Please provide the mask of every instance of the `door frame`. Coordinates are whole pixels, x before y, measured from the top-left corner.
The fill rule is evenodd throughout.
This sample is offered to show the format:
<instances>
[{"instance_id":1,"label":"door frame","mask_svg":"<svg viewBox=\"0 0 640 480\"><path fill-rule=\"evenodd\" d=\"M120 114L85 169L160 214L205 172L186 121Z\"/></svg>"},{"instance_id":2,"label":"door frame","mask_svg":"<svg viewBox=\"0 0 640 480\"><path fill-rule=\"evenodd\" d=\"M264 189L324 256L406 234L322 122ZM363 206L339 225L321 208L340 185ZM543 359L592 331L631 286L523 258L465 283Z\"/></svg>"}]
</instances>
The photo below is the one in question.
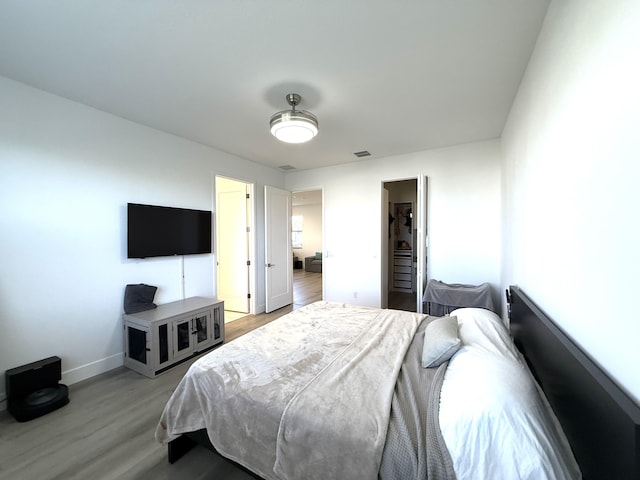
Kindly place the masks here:
<instances>
[{"instance_id":1,"label":"door frame","mask_svg":"<svg viewBox=\"0 0 640 480\"><path fill-rule=\"evenodd\" d=\"M292 189L291 192L293 196L297 193L314 192L319 191L321 195L321 217L320 221L321 225L321 244L322 246L321 251L323 252L322 281L321 287L322 289L322 300L326 299L325 284L325 279L326 277L325 272L329 262L328 256L325 247L325 196L324 187L320 186L315 187L308 187L297 189ZM304 258L302 258L303 264L303 270L304 268ZM292 207L292 215L293 213L293 205Z\"/></svg>"},{"instance_id":2,"label":"door frame","mask_svg":"<svg viewBox=\"0 0 640 480\"><path fill-rule=\"evenodd\" d=\"M423 292L427 282L428 273L428 224L427 220L428 208L428 177L424 174L419 174L415 176L385 180L381 181L381 213L387 212L389 199L385 194L386 184L411 180L416 180L416 200L414 222L414 227L416 231L416 243L415 247L417 268L415 273L416 295L416 312L423 313ZM388 233L389 224L386 218L382 218L382 231L383 241L381 241L381 289L380 296L381 300L386 297L391 279L388 251L383 251L389 244L383 240ZM384 281L385 277L387 281L385 285Z\"/></svg>"}]
</instances>

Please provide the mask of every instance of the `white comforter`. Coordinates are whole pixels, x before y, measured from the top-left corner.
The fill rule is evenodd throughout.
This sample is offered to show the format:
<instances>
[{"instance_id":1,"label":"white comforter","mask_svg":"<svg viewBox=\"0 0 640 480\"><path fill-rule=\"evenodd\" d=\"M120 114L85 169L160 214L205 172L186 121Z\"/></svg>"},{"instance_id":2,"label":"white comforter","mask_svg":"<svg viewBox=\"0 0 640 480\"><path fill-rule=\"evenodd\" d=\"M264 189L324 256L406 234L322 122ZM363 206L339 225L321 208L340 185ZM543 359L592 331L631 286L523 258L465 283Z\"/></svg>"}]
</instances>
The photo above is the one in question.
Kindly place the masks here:
<instances>
[{"instance_id":1,"label":"white comforter","mask_svg":"<svg viewBox=\"0 0 640 480\"><path fill-rule=\"evenodd\" d=\"M576 480L581 478L581 473L558 421L512 341L500 318L488 310L465 308L450 313L459 321L459 335L464 345L449 362L441 392L439 417L441 430L452 459L458 480L477 480L481 479L502 480Z\"/></svg>"},{"instance_id":2,"label":"white comforter","mask_svg":"<svg viewBox=\"0 0 640 480\"><path fill-rule=\"evenodd\" d=\"M424 316L412 313L347 306L335 303L319 302L300 309L270 325L253 331L212 352L193 364L166 405L156 432L158 441L167 442L186 432L206 428L211 441L218 451L267 479L327 478L340 471L340 478L375 479L385 438L395 380L403 358L417 328Z\"/></svg>"}]
</instances>

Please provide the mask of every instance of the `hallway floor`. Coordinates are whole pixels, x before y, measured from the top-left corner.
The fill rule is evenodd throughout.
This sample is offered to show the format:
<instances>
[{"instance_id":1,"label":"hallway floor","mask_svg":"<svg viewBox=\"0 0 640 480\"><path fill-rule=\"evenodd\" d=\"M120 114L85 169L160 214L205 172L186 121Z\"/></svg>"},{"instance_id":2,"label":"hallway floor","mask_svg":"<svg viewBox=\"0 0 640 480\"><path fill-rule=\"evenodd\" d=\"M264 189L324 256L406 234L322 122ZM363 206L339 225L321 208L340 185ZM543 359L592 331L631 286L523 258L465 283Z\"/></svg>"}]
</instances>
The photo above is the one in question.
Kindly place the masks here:
<instances>
[{"instance_id":1,"label":"hallway floor","mask_svg":"<svg viewBox=\"0 0 640 480\"><path fill-rule=\"evenodd\" d=\"M407 293L403 292L391 291L388 296L388 308L391 309L408 311L413 312L417 312L416 303L416 293Z\"/></svg>"}]
</instances>

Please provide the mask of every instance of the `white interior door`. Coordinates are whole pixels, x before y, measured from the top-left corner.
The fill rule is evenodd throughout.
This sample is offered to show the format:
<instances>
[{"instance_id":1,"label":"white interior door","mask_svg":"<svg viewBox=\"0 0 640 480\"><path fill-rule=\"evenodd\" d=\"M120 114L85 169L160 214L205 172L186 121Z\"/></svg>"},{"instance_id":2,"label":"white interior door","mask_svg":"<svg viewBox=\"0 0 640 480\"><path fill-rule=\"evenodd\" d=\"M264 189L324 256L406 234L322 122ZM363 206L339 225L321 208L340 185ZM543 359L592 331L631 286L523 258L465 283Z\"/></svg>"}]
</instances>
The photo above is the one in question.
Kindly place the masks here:
<instances>
[{"instance_id":1,"label":"white interior door","mask_svg":"<svg viewBox=\"0 0 640 480\"><path fill-rule=\"evenodd\" d=\"M427 226L427 177L424 175L420 175L417 180L417 209L415 222L417 230L416 245L417 272L416 273L416 305L418 313L423 313L423 293L426 287L427 281L427 249L428 245Z\"/></svg>"},{"instance_id":2,"label":"white interior door","mask_svg":"<svg viewBox=\"0 0 640 480\"><path fill-rule=\"evenodd\" d=\"M265 263L266 313L274 311L293 302L293 286L291 232L291 216L292 212L291 199L291 192L278 189L273 187L265 186Z\"/></svg>"},{"instance_id":3,"label":"white interior door","mask_svg":"<svg viewBox=\"0 0 640 480\"><path fill-rule=\"evenodd\" d=\"M381 284L381 308L385 309L388 308L389 275L389 195L389 191L383 187L382 194L382 219L381 224L383 225L381 239L382 248L381 263L382 267Z\"/></svg>"},{"instance_id":4,"label":"white interior door","mask_svg":"<svg viewBox=\"0 0 640 480\"><path fill-rule=\"evenodd\" d=\"M225 310L247 313L249 312L249 266L247 198L247 184L229 179L216 177L216 203L217 219L216 223L218 290L218 298L225 301Z\"/></svg>"}]
</instances>

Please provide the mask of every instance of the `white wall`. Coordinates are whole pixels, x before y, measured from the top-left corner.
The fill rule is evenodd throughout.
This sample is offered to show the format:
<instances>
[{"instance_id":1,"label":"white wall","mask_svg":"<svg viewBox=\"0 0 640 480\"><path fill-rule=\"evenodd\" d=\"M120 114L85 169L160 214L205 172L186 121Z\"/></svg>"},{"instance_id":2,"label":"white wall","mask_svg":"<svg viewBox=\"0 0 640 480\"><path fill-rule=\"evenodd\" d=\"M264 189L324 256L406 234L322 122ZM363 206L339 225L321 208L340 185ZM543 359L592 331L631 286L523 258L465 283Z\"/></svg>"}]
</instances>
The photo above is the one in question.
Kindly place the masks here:
<instances>
[{"instance_id":1,"label":"white wall","mask_svg":"<svg viewBox=\"0 0 640 480\"><path fill-rule=\"evenodd\" d=\"M477 283L491 282L497 299L500 277L500 145L498 140L489 141L380 159L374 159L313 170L286 173L286 186L290 191L324 187L324 249L323 270L326 300L341 301L370 306L381 306L381 229L388 225L381 225L382 182L411 178L423 174L428 176L428 227L430 238L428 276L447 282Z\"/></svg>"},{"instance_id":2,"label":"white wall","mask_svg":"<svg viewBox=\"0 0 640 480\"><path fill-rule=\"evenodd\" d=\"M294 255L299 257L300 260L304 262L304 258L308 256L313 256L317 252L323 251L322 244L322 204L309 204L307 205L292 206L292 215L303 215L303 229L302 248L293 250Z\"/></svg>"},{"instance_id":3,"label":"white wall","mask_svg":"<svg viewBox=\"0 0 640 480\"><path fill-rule=\"evenodd\" d=\"M512 283L518 284L636 399L640 401L640 363L637 277L640 264L640 37L640 3L636 1L608 0L554 0L550 5L544 25L503 134L504 221L503 288Z\"/></svg>"},{"instance_id":4,"label":"white wall","mask_svg":"<svg viewBox=\"0 0 640 480\"><path fill-rule=\"evenodd\" d=\"M127 283L146 283L159 286L155 303L164 303L182 298L181 261L178 256L134 261L126 258L126 203L134 202L213 210L214 175L219 174L254 182L259 193L266 183L282 188L285 176L280 172L165 133L160 132L0 77L0 251L3 255L0 291L0 399L4 398L4 370L53 355L62 357L63 381L73 383L122 364L123 343L121 318L124 288ZM185 296L213 296L215 291L213 255L184 256ZM264 244L264 214L263 195L256 195L254 209L257 214L257 244ZM264 264L264 249L257 249L257 264ZM264 285L264 272L258 271L258 285ZM264 307L264 291L261 287L258 303Z\"/></svg>"}]
</instances>

